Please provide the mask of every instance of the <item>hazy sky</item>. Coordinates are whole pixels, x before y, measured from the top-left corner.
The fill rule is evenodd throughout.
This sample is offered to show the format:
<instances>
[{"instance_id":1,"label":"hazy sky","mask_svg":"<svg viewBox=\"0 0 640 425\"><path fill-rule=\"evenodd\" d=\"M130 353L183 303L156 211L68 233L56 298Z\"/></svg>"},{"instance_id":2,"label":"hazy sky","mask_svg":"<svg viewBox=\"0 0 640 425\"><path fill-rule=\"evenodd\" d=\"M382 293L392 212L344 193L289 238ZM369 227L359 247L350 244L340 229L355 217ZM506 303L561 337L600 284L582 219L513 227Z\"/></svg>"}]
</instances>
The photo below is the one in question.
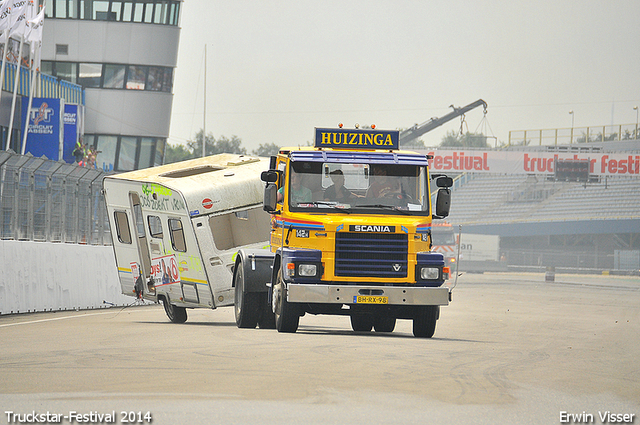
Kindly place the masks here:
<instances>
[{"instance_id":1,"label":"hazy sky","mask_svg":"<svg viewBox=\"0 0 640 425\"><path fill-rule=\"evenodd\" d=\"M169 143L185 143L203 127L204 52L207 45L207 102L206 131L216 137L238 135L249 152L265 142L294 147L312 140L314 127L334 127L342 121L349 128L356 124L374 124L383 129L405 128L451 112L449 105L463 106L481 98L489 104L486 122L480 108L466 114L467 130L482 130L506 142L510 130L570 128L572 120L569 110L574 110L574 127L636 123L635 105L640 105L640 0L445 1L315 0L185 0L182 6L180 46L175 74L173 107ZM460 131L459 118L422 137L428 145L437 145L446 131Z\"/></svg>"}]
</instances>

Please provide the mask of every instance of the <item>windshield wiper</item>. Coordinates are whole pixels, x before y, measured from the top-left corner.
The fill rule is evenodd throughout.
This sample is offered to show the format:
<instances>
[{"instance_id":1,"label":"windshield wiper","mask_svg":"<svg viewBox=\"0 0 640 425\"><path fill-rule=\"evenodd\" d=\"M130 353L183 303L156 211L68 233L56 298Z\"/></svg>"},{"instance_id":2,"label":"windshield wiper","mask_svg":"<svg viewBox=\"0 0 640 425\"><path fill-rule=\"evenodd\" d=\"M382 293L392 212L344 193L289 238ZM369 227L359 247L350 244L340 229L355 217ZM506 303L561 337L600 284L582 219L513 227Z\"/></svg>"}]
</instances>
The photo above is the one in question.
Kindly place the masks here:
<instances>
[{"instance_id":1,"label":"windshield wiper","mask_svg":"<svg viewBox=\"0 0 640 425\"><path fill-rule=\"evenodd\" d=\"M317 206L320 205L328 207L339 211L343 211L348 214L352 213L351 212L351 207L347 208L338 207L336 202L326 201L313 201L309 203Z\"/></svg>"},{"instance_id":2,"label":"windshield wiper","mask_svg":"<svg viewBox=\"0 0 640 425\"><path fill-rule=\"evenodd\" d=\"M366 205L358 205L355 207L360 208L376 208L387 209L399 212L406 215L410 215L410 213L406 210L401 209L397 206L393 206L384 204L368 204Z\"/></svg>"}]
</instances>

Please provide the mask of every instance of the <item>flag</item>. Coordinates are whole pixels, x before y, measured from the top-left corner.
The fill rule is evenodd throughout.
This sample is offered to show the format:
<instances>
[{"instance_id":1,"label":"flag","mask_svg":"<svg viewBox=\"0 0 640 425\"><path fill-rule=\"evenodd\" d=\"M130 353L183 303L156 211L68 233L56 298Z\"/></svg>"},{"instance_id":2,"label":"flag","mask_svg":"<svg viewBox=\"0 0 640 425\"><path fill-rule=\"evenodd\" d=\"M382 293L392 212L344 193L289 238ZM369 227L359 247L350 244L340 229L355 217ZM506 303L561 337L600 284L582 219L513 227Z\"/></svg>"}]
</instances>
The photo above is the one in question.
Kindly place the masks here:
<instances>
[{"instance_id":1,"label":"flag","mask_svg":"<svg viewBox=\"0 0 640 425\"><path fill-rule=\"evenodd\" d=\"M9 27L10 15L10 10L11 0L2 0L0 3L0 31L5 31Z\"/></svg>"},{"instance_id":2,"label":"flag","mask_svg":"<svg viewBox=\"0 0 640 425\"><path fill-rule=\"evenodd\" d=\"M19 36L23 35L26 29L27 11L30 3L26 0L11 0L10 5L9 26L7 30L3 32L3 38L9 38L15 35Z\"/></svg>"},{"instance_id":3,"label":"flag","mask_svg":"<svg viewBox=\"0 0 640 425\"><path fill-rule=\"evenodd\" d=\"M45 15L44 14L44 5L41 10L36 17L30 20L27 20L26 25L27 27L25 37L25 41L31 43L31 48L32 52L36 50L34 49L41 44L42 38L42 33Z\"/></svg>"}]
</instances>

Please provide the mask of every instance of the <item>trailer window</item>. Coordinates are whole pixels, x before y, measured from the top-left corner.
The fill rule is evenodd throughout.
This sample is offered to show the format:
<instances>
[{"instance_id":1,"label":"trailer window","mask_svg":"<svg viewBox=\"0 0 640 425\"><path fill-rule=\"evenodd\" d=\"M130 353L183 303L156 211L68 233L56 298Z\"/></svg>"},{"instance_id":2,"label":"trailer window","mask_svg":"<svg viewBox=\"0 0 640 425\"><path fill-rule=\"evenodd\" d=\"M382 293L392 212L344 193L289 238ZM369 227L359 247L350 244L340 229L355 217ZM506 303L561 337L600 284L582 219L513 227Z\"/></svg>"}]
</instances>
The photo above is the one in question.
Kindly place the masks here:
<instances>
[{"instance_id":1,"label":"trailer window","mask_svg":"<svg viewBox=\"0 0 640 425\"><path fill-rule=\"evenodd\" d=\"M139 203L134 203L133 206L134 214L134 218L136 223L137 235L138 239L146 236L144 230L144 222L143 220L141 207Z\"/></svg>"},{"instance_id":2,"label":"trailer window","mask_svg":"<svg viewBox=\"0 0 640 425\"><path fill-rule=\"evenodd\" d=\"M132 240L127 216L125 212L121 211L115 211L114 214L117 236L119 242L126 244L131 244Z\"/></svg>"},{"instance_id":3,"label":"trailer window","mask_svg":"<svg viewBox=\"0 0 640 425\"><path fill-rule=\"evenodd\" d=\"M172 245L173 249L180 252L186 252L186 247L183 229L181 221L178 219L169 219L168 221Z\"/></svg>"},{"instance_id":4,"label":"trailer window","mask_svg":"<svg viewBox=\"0 0 640 425\"><path fill-rule=\"evenodd\" d=\"M148 221L149 231L152 237L157 238L162 238L163 236L163 231L161 221L159 217L155 216L148 216Z\"/></svg>"}]
</instances>

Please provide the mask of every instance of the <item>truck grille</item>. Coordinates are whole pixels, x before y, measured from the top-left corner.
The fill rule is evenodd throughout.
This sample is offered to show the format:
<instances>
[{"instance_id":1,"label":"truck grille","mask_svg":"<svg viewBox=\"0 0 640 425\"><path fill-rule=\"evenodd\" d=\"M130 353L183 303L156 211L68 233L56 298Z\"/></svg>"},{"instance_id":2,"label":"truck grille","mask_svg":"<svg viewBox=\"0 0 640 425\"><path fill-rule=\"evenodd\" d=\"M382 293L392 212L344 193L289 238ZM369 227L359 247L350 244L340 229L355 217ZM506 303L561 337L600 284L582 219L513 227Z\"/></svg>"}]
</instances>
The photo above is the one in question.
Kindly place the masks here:
<instances>
[{"instance_id":1,"label":"truck grille","mask_svg":"<svg viewBox=\"0 0 640 425\"><path fill-rule=\"evenodd\" d=\"M407 276L408 236L404 234L357 233L338 232L336 236L334 276L355 277L372 277L403 278Z\"/></svg>"}]
</instances>

